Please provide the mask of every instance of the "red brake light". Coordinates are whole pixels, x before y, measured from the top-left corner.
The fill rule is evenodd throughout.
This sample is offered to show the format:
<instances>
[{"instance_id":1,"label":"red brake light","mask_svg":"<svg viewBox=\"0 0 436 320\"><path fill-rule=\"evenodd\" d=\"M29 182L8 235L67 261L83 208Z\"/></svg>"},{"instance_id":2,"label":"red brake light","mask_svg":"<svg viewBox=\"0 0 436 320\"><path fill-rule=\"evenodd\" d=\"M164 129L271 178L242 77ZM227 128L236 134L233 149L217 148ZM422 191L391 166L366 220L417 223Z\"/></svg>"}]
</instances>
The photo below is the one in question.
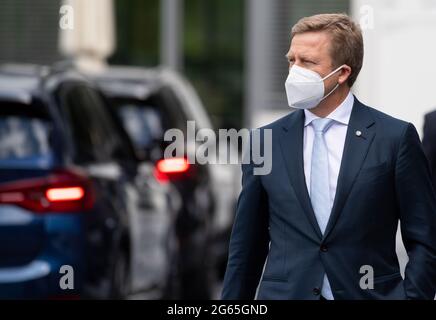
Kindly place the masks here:
<instances>
[{"instance_id":1,"label":"red brake light","mask_svg":"<svg viewBox=\"0 0 436 320\"><path fill-rule=\"evenodd\" d=\"M186 158L171 158L169 159L165 159L159 160L156 166L159 171L163 173L173 173L186 172L189 168L189 164Z\"/></svg>"},{"instance_id":2,"label":"red brake light","mask_svg":"<svg viewBox=\"0 0 436 320\"><path fill-rule=\"evenodd\" d=\"M53 188L47 189L46 193L46 197L49 201L53 202L58 201L66 201L79 200L83 198L85 194L84 188L80 187L66 187L64 188Z\"/></svg>"},{"instance_id":3,"label":"red brake light","mask_svg":"<svg viewBox=\"0 0 436 320\"><path fill-rule=\"evenodd\" d=\"M54 212L79 212L88 210L92 208L94 204L94 193L91 182L87 177L77 171L67 170L56 170L46 177L15 181L10 183L0 184L0 204L9 204L16 205L37 213Z\"/></svg>"},{"instance_id":4,"label":"red brake light","mask_svg":"<svg viewBox=\"0 0 436 320\"><path fill-rule=\"evenodd\" d=\"M158 181L162 182L166 182L172 179L175 179L186 176L189 171L191 167L187 159L182 157L178 158L174 158L162 159L157 162L155 170L155 175Z\"/></svg>"}]
</instances>

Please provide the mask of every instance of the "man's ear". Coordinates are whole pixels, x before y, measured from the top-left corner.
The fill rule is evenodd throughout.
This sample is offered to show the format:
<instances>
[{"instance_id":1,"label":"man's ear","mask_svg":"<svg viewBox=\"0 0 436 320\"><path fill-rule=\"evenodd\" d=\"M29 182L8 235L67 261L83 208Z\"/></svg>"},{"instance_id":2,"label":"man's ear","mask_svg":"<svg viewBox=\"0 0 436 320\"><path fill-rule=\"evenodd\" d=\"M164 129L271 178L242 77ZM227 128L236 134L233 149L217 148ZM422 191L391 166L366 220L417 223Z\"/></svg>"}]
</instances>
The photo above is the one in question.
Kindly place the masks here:
<instances>
[{"instance_id":1,"label":"man's ear","mask_svg":"<svg viewBox=\"0 0 436 320\"><path fill-rule=\"evenodd\" d=\"M348 78L351 76L352 70L348 65L343 65L342 69L340 70L339 79L338 77L338 82L340 85L347 82Z\"/></svg>"}]
</instances>

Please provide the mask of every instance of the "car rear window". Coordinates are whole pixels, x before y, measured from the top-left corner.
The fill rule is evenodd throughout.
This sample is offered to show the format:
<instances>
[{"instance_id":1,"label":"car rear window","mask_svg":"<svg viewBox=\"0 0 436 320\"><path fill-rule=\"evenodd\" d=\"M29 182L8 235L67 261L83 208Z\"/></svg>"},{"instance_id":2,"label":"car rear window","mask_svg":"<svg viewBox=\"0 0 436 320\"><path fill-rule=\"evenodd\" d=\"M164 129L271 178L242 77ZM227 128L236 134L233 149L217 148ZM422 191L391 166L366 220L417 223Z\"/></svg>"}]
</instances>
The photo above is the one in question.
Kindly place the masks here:
<instances>
[{"instance_id":1,"label":"car rear window","mask_svg":"<svg viewBox=\"0 0 436 320\"><path fill-rule=\"evenodd\" d=\"M155 141L159 141L163 139L164 130L162 122L162 117L158 109L150 105L146 105L129 103L119 103L117 110L119 115L127 132L134 144L138 148L145 148L151 145Z\"/></svg>"},{"instance_id":2,"label":"car rear window","mask_svg":"<svg viewBox=\"0 0 436 320\"><path fill-rule=\"evenodd\" d=\"M0 167L27 168L42 168L51 167L53 160L53 151L50 142L50 138L53 127L51 121L40 105L24 105L10 102L0 101Z\"/></svg>"}]
</instances>

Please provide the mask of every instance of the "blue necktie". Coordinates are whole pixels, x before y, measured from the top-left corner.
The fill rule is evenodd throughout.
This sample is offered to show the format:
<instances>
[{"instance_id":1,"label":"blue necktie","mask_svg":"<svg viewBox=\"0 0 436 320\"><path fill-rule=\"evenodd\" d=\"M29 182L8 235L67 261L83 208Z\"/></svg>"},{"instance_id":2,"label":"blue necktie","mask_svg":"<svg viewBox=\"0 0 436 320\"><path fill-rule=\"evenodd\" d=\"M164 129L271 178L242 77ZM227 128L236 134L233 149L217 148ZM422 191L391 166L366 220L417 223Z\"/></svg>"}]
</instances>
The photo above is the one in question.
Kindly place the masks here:
<instances>
[{"instance_id":1,"label":"blue necktie","mask_svg":"<svg viewBox=\"0 0 436 320\"><path fill-rule=\"evenodd\" d=\"M323 118L313 119L312 123L315 133L313 145L311 165L310 188L310 196L313 209L321 231L324 234L331 212L331 206L329 180L328 152L324 137L324 134L329 128L334 121L331 119ZM326 275L324 277L321 293L326 299L333 299L331 288Z\"/></svg>"}]
</instances>

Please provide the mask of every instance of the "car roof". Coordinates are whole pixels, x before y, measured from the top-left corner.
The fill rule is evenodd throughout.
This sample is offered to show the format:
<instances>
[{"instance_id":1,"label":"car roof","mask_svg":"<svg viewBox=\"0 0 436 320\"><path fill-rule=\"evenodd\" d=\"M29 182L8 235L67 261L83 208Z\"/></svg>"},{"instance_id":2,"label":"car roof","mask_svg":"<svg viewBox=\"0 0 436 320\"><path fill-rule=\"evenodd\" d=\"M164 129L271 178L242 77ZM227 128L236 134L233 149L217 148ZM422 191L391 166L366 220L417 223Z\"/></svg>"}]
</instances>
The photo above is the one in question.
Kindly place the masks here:
<instances>
[{"instance_id":1,"label":"car roof","mask_svg":"<svg viewBox=\"0 0 436 320\"><path fill-rule=\"evenodd\" d=\"M115 98L130 98L142 100L146 99L152 94L159 90L164 84L160 76L159 69L117 66L112 66L99 73L91 75L91 76L108 97Z\"/></svg>"},{"instance_id":2,"label":"car roof","mask_svg":"<svg viewBox=\"0 0 436 320\"><path fill-rule=\"evenodd\" d=\"M145 100L163 87L184 88L184 92L188 94L190 101L182 104L184 112L187 114L189 119L195 119L201 128L213 128L201 102L195 93L193 88L183 76L176 72L168 68L162 67L149 68L125 66L110 66L102 72L90 76L95 80L102 91L110 98L123 98L139 100Z\"/></svg>"},{"instance_id":3,"label":"car roof","mask_svg":"<svg viewBox=\"0 0 436 320\"><path fill-rule=\"evenodd\" d=\"M68 69L56 70L46 66L40 65L10 64L0 65L0 100L16 102L30 105L34 98L41 98L43 88L47 90L51 90L65 80L87 81L86 77L73 70Z\"/></svg>"},{"instance_id":4,"label":"car roof","mask_svg":"<svg viewBox=\"0 0 436 320\"><path fill-rule=\"evenodd\" d=\"M43 67L39 67L32 65L4 65L0 67L0 100L5 100L17 102L24 104L30 104L34 96L37 95L41 82L41 76L45 71Z\"/></svg>"}]
</instances>

